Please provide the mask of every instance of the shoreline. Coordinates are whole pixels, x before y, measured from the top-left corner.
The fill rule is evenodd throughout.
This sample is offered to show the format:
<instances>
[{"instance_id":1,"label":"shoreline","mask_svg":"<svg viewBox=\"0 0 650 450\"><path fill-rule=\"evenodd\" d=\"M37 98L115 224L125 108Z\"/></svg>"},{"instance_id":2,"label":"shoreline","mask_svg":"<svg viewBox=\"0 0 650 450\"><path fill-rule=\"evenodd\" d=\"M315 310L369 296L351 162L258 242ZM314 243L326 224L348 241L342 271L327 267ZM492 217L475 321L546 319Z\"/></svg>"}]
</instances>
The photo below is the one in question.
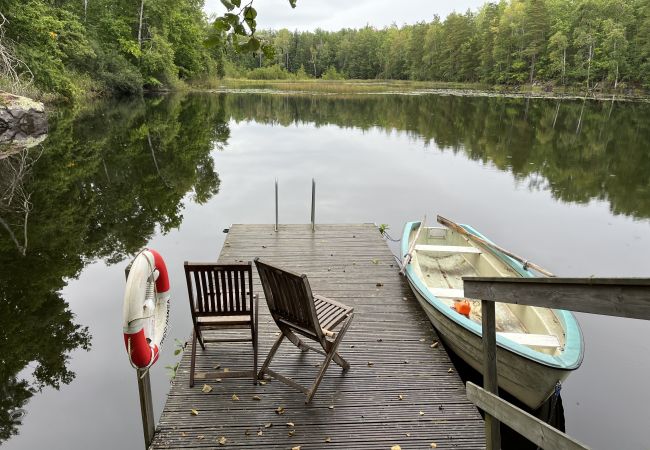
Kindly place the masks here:
<instances>
[{"instance_id":1,"label":"shoreline","mask_svg":"<svg viewBox=\"0 0 650 450\"><path fill-rule=\"evenodd\" d=\"M323 80L319 79L299 80L268 80L225 79L208 82L205 86L198 83L194 85L190 84L190 91L224 93L251 93L285 95L360 95L444 95L476 97L530 98L537 99L614 101L650 102L650 93L638 90L630 90L626 92L592 91L586 94L574 88L561 88L551 89L537 85L507 86L499 85L495 86L466 83L450 83L394 80Z\"/></svg>"}]
</instances>

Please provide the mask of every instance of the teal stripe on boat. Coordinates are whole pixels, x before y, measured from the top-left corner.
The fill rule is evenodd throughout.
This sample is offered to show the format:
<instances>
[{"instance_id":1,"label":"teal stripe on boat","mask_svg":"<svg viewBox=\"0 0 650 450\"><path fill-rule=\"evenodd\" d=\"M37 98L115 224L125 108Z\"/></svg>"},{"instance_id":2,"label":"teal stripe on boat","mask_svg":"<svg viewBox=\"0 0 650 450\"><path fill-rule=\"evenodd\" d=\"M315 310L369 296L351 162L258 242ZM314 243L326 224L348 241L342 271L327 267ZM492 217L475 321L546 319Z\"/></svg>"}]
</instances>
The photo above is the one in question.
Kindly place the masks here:
<instances>
[{"instance_id":1,"label":"teal stripe on boat","mask_svg":"<svg viewBox=\"0 0 650 450\"><path fill-rule=\"evenodd\" d=\"M561 322L566 334L564 350L558 355L548 355L512 341L502 336L497 334L497 345L529 359L551 367L571 370L580 366L583 356L583 337L578 323L573 313L569 311L554 309L555 314ZM420 294L424 298L435 308L454 322L477 335L482 337L482 326L445 306L439 298L431 294L423 282L416 276L413 267L409 264L406 269L406 274L412 284ZM492 253L515 270L523 277L529 278L534 277L533 273L525 269L521 263L494 249L488 248ZM413 229L420 226L420 222L408 222L404 228L401 244L402 257L408 253L410 234ZM493 242L469 225L460 224L465 230L487 241Z\"/></svg>"}]
</instances>

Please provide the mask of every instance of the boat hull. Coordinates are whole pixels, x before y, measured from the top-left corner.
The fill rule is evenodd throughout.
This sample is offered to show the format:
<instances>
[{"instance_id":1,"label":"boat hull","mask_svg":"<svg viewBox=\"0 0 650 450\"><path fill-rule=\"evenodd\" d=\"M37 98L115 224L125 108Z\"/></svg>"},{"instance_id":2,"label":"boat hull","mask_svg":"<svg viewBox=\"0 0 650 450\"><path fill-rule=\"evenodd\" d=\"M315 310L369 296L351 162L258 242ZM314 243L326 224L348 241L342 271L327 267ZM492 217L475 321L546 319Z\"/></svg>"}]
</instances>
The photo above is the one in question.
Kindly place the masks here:
<instances>
[{"instance_id":1,"label":"boat hull","mask_svg":"<svg viewBox=\"0 0 650 450\"><path fill-rule=\"evenodd\" d=\"M533 410L537 409L553 394L557 382L563 382L570 374L571 370L550 367L536 362L498 346L497 353L498 387L504 390ZM482 374L483 348L482 337L465 328L460 326L434 307L421 295L416 287L409 281L413 292L431 322L438 332L445 345L474 369Z\"/></svg>"}]
</instances>

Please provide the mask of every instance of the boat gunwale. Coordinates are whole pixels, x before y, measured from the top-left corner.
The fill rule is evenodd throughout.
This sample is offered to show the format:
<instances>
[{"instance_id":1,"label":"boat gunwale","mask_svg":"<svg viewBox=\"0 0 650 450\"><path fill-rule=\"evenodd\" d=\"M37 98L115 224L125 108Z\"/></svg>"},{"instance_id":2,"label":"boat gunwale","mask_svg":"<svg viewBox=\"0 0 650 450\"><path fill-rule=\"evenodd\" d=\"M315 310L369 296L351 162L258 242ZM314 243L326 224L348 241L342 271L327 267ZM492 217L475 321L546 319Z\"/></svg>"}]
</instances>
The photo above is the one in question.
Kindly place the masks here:
<instances>
[{"instance_id":1,"label":"boat gunwale","mask_svg":"<svg viewBox=\"0 0 650 450\"><path fill-rule=\"evenodd\" d=\"M560 321L565 333L565 343L564 348L559 355L551 355L537 351L529 347L515 342L501 335L496 336L497 346L537 363L550 367L567 370L575 370L581 365L584 354L584 345L583 336L579 324L571 311L550 308ZM482 338L482 325L475 322L445 307L444 303L436 296L430 293L424 284L415 273L410 263L406 267L405 273L412 288L416 289L421 296L435 308L450 320ZM503 262L507 264L523 277L533 278L535 274L523 268L522 264L502 253L490 247L482 246ZM409 242L411 232L415 227L422 226L420 221L406 223L404 228L401 245L403 256L408 252ZM482 238L488 242L493 242L472 227L465 224L459 224L468 232Z\"/></svg>"}]
</instances>

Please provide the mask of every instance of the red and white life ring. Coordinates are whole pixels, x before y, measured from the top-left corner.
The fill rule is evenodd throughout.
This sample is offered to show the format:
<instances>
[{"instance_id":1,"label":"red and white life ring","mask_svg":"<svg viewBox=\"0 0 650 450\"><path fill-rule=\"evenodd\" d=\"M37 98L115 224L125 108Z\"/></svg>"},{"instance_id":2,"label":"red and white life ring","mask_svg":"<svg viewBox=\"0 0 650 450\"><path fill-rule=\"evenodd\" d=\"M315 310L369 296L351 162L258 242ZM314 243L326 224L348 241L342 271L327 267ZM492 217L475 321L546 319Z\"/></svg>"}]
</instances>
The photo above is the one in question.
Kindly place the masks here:
<instances>
[{"instance_id":1,"label":"red and white life ring","mask_svg":"<svg viewBox=\"0 0 650 450\"><path fill-rule=\"evenodd\" d=\"M131 364L137 368L148 368L158 360L159 350L165 335L168 317L170 294L170 287L166 265L161 255L153 249L146 249L137 255L131 266L127 280L123 305L123 325L124 341Z\"/></svg>"}]
</instances>

